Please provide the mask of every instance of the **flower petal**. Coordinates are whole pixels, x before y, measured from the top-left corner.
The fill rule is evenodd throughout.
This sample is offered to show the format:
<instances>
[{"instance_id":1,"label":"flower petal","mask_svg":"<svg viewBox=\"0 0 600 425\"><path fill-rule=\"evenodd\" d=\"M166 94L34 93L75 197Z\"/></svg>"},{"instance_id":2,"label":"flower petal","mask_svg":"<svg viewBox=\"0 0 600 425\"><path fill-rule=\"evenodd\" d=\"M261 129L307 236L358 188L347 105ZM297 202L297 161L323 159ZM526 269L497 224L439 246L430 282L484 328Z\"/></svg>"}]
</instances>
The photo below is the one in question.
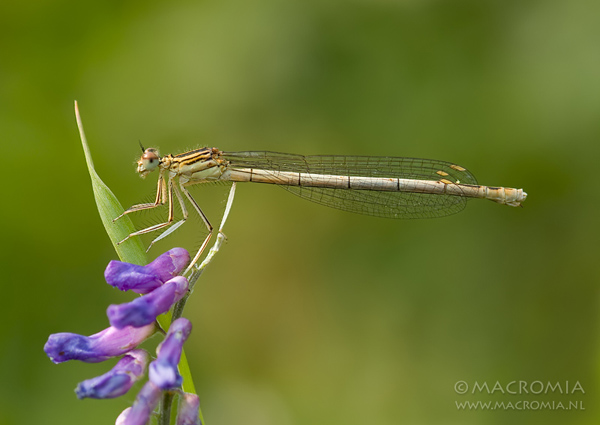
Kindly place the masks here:
<instances>
[{"instance_id":1,"label":"flower petal","mask_svg":"<svg viewBox=\"0 0 600 425\"><path fill-rule=\"evenodd\" d=\"M183 248L174 248L162 254L146 266L145 268L155 274L163 282L165 282L176 276L187 266L190 261L190 254Z\"/></svg>"},{"instance_id":2,"label":"flower petal","mask_svg":"<svg viewBox=\"0 0 600 425\"><path fill-rule=\"evenodd\" d=\"M108 372L100 376L79 383L75 391L79 399L88 398L102 399L109 398L114 398L125 394L133 385L138 380L142 377L148 361L148 353L144 350L133 350L128 353Z\"/></svg>"},{"instance_id":3,"label":"flower petal","mask_svg":"<svg viewBox=\"0 0 600 425\"><path fill-rule=\"evenodd\" d=\"M151 415L160 400L162 390L149 381L141 388L132 407L126 409L117 417L116 425L145 425L149 420Z\"/></svg>"},{"instance_id":4,"label":"flower petal","mask_svg":"<svg viewBox=\"0 0 600 425\"><path fill-rule=\"evenodd\" d=\"M132 409L132 407L128 407L122 411L119 415L116 420L115 425L125 425L126 423L127 418L130 413Z\"/></svg>"},{"instance_id":5,"label":"flower petal","mask_svg":"<svg viewBox=\"0 0 600 425\"><path fill-rule=\"evenodd\" d=\"M181 401L180 402L177 416L176 425L202 425L199 416L199 398L196 394L188 393L183 393L180 397Z\"/></svg>"},{"instance_id":6,"label":"flower petal","mask_svg":"<svg viewBox=\"0 0 600 425\"><path fill-rule=\"evenodd\" d=\"M119 329L129 326L140 327L154 322L157 316L169 310L173 304L181 299L185 294L188 288L188 282L186 278L181 276L177 276L168 281L163 285L157 288L150 293L141 297L137 298L131 302L118 305L110 305L107 310L107 314L110 324Z\"/></svg>"},{"instance_id":7,"label":"flower petal","mask_svg":"<svg viewBox=\"0 0 600 425\"><path fill-rule=\"evenodd\" d=\"M145 266L141 266L133 264L116 261L110 261L105 271L105 278L108 284L117 288L123 291L131 290L134 292L143 294L148 293L162 285L165 282L176 276L186 267L190 260L189 252L182 248L174 248L158 256L154 261Z\"/></svg>"},{"instance_id":8,"label":"flower petal","mask_svg":"<svg viewBox=\"0 0 600 425\"><path fill-rule=\"evenodd\" d=\"M172 323L165 338L157 349L157 359L149 364L149 379L155 384L163 389L167 389L181 386L182 378L178 373L177 366L180 360L183 344L187 339L191 331L191 322L184 318L179 318Z\"/></svg>"},{"instance_id":9,"label":"flower petal","mask_svg":"<svg viewBox=\"0 0 600 425\"><path fill-rule=\"evenodd\" d=\"M55 363L59 363L70 360L78 360L91 363L100 362L112 357L121 355L131 350L153 334L156 328L153 323L144 327L136 328L129 326L122 329L118 329L114 327L110 327L96 334L90 336L86 336L70 333L59 333L50 335L44 347L44 350L50 359Z\"/></svg>"},{"instance_id":10,"label":"flower petal","mask_svg":"<svg viewBox=\"0 0 600 425\"><path fill-rule=\"evenodd\" d=\"M109 263L105 271L105 279L108 284L122 291L132 290L137 293L148 293L162 285L163 283L157 275L143 266L112 260Z\"/></svg>"}]
</instances>

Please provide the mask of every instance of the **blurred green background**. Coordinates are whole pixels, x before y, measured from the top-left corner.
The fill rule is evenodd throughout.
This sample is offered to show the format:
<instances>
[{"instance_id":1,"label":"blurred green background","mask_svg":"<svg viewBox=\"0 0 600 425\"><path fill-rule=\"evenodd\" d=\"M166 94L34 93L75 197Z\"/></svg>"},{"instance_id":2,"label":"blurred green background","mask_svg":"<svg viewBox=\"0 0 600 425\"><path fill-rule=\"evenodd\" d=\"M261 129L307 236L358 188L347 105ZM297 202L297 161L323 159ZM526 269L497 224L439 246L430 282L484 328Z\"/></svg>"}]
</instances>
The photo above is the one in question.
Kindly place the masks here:
<instances>
[{"instance_id":1,"label":"blurred green background","mask_svg":"<svg viewBox=\"0 0 600 425\"><path fill-rule=\"evenodd\" d=\"M105 372L114 363L53 365L41 350L49 334L64 331L92 334L107 326L106 305L133 299L105 285L102 270L116 257L97 214L72 111L77 98L98 173L127 207L153 194L156 176L140 180L133 165L139 154L138 140L172 154L204 145L229 150L272 150L292 153L409 156L453 161L470 169L483 184L524 188L530 195L522 210L476 200L462 213L444 219L396 221L351 214L315 205L270 186L241 185L225 232L229 239L200 281L185 311L195 327L186 347L207 425L378 424L598 424L598 209L600 205L596 168L600 157L600 3L594 1L274 0L82 2L68 0L0 3L0 128L5 180L2 198L2 295L5 324L0 349L0 424L108 424L133 400L136 391L113 401L77 400L73 392L77 382ZM586 394L456 394L455 382L503 384L514 381L580 382ZM460 411L454 402L479 400L499 402L580 401L585 410L543 411L494 410ZM214 223L219 223L228 187L214 185L193 192ZM194 250L200 241L198 221L152 249L151 258L175 245Z\"/></svg>"}]
</instances>

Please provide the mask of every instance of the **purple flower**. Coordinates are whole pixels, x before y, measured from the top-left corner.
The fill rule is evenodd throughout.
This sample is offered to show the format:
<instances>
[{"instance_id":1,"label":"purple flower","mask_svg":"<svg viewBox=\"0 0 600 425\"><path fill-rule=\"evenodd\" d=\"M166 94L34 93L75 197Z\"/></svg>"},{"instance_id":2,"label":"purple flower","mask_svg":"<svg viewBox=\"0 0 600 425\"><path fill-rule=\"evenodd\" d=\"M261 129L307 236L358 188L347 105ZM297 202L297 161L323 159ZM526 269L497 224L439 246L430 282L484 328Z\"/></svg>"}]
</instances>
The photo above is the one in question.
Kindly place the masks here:
<instances>
[{"instance_id":1,"label":"purple flower","mask_svg":"<svg viewBox=\"0 0 600 425\"><path fill-rule=\"evenodd\" d=\"M176 425L202 425L201 421L199 417L199 398L197 395L190 393L183 393L180 397L179 409L176 422Z\"/></svg>"},{"instance_id":2,"label":"purple flower","mask_svg":"<svg viewBox=\"0 0 600 425\"><path fill-rule=\"evenodd\" d=\"M105 278L108 284L117 288L123 291L131 290L134 292L143 294L148 293L162 285L165 282L178 275L190 261L189 253L184 248L174 248L158 256L154 261L145 266L141 266L112 260L105 270Z\"/></svg>"},{"instance_id":3,"label":"purple flower","mask_svg":"<svg viewBox=\"0 0 600 425\"><path fill-rule=\"evenodd\" d=\"M110 305L107 310L107 315L112 326L120 329L126 326L140 327L154 322L157 316L169 310L172 305L183 297L187 291L188 287L188 282L186 278L181 276L177 276L168 281L148 294L140 297L131 302L118 305Z\"/></svg>"},{"instance_id":4,"label":"purple flower","mask_svg":"<svg viewBox=\"0 0 600 425\"><path fill-rule=\"evenodd\" d=\"M149 264L146 267L157 275L162 282L165 282L178 275L190 262L190 254L183 248L174 248L162 254Z\"/></svg>"},{"instance_id":5,"label":"purple flower","mask_svg":"<svg viewBox=\"0 0 600 425\"><path fill-rule=\"evenodd\" d=\"M148 353L144 350L131 350L108 372L100 376L79 383L75 391L79 399L88 398L102 399L109 398L114 398L123 395L131 388L134 383L142 377L148 361Z\"/></svg>"},{"instance_id":6,"label":"purple flower","mask_svg":"<svg viewBox=\"0 0 600 425\"><path fill-rule=\"evenodd\" d=\"M78 360L91 363L103 361L116 356L123 356L110 371L102 375L80 382L75 390L78 398L113 398L125 394L143 376L149 359L146 351L134 348L157 331L155 323L157 316L166 312L186 295L189 285L188 279L178 275L190 261L189 253L180 247L169 250L145 267L117 261L111 261L105 271L106 282L122 291L131 290L144 295L129 303L108 306L107 313L111 326L91 336L87 336L71 333L59 333L50 335L43 349L54 364L71 360ZM141 389L132 407L125 409L117 419L117 425L143 425L147 424L161 397L163 390L181 386L183 380L177 369L181 357L183 344L191 332L191 324L187 319L181 318L173 322L163 341L157 349L157 359L150 364L149 380ZM181 409L178 424L199 424L199 402L196 395L181 395Z\"/></svg>"},{"instance_id":7,"label":"purple flower","mask_svg":"<svg viewBox=\"0 0 600 425\"><path fill-rule=\"evenodd\" d=\"M116 421L116 425L145 425L148 421L153 411L160 399L162 390L152 383L149 380L142 388L138 394L132 407L125 409L119 416Z\"/></svg>"},{"instance_id":8,"label":"purple flower","mask_svg":"<svg viewBox=\"0 0 600 425\"><path fill-rule=\"evenodd\" d=\"M182 382L182 377L178 374L177 366L180 360L183 344L190 334L192 325L186 318L179 318L172 323L163 342L157 347L157 359L149 364L149 380L162 389L168 389L181 386Z\"/></svg>"},{"instance_id":9,"label":"purple flower","mask_svg":"<svg viewBox=\"0 0 600 425\"><path fill-rule=\"evenodd\" d=\"M96 334L90 336L86 336L70 333L59 333L50 335L44 347L44 350L50 359L55 363L59 363L70 360L79 360L85 362L94 363L103 361L109 358L121 355L129 351L134 348L154 333L155 327L153 323L143 327L137 328L129 326L122 329L118 329L114 327L110 327Z\"/></svg>"}]
</instances>

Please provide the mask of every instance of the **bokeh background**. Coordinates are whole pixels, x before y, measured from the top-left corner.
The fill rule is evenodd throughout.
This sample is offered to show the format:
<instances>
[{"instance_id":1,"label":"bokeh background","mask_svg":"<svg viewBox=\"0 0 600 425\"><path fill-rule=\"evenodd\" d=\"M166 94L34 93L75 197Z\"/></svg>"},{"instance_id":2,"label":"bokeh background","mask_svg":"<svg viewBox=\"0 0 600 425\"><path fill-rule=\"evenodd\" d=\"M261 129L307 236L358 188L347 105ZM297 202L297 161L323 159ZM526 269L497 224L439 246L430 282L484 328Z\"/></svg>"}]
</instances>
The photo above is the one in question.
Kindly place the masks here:
<instances>
[{"instance_id":1,"label":"bokeh background","mask_svg":"<svg viewBox=\"0 0 600 425\"><path fill-rule=\"evenodd\" d=\"M111 401L77 400L72 390L79 381L103 373L114 363L53 365L41 350L49 334L64 331L92 334L107 326L105 306L133 298L105 285L102 270L116 257L97 214L74 119L73 100L78 100L97 171L126 207L153 195L156 176L141 181L133 171L139 142L174 153L201 146L215 146L225 150L273 150L293 153L409 156L450 160L468 167L483 184L522 187L530 194L522 210L475 200L460 214L437 220L388 220L350 214L312 204L275 187L241 184L226 230L228 240L199 283L185 311L195 327L186 347L207 425L377 424L595 424L600 420L598 377L598 212L600 204L596 170L600 156L600 3L594 1L272 0L84 2L67 0L0 3L0 136L4 179L2 199L2 304L5 318L0 346L0 424L108 424L134 400L135 392ZM580 383L585 394L456 394L457 381L507 385L510 381ZM459 410L455 402L476 401L581 403L583 410ZM228 187L209 186L193 192L214 223L219 223ZM196 221L152 250L150 259L173 246L198 247L201 227Z\"/></svg>"}]
</instances>

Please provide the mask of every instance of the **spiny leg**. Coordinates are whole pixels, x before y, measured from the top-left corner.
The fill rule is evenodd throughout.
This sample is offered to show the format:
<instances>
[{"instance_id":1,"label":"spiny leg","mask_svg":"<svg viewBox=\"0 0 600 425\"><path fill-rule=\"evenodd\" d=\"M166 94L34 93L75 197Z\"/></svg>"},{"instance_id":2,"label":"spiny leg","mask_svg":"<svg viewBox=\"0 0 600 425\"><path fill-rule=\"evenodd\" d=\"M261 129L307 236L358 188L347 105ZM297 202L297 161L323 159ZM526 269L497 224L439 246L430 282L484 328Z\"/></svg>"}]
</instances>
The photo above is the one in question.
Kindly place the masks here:
<instances>
[{"instance_id":1,"label":"spiny leg","mask_svg":"<svg viewBox=\"0 0 600 425\"><path fill-rule=\"evenodd\" d=\"M182 181L180 178L180 187L182 191L187 198L198 213L203 221L209 232L212 232L213 228L209 221L195 200L186 188L185 188L187 181Z\"/></svg>"},{"instance_id":2,"label":"spiny leg","mask_svg":"<svg viewBox=\"0 0 600 425\"><path fill-rule=\"evenodd\" d=\"M173 183L173 178L170 178L167 186L169 210L168 221L163 223L157 224L130 234L124 239L118 243L118 245L124 242L131 237L136 236L154 231L168 226L172 224L174 217L173 191L174 188ZM139 205L144 205L143 203ZM152 208L151 206L147 208Z\"/></svg>"},{"instance_id":3,"label":"spiny leg","mask_svg":"<svg viewBox=\"0 0 600 425\"><path fill-rule=\"evenodd\" d=\"M179 185L181 190L190 202L191 204L198 213L203 221L208 230L208 234L195 256L186 270L185 274L194 266L199 259L209 242L211 238L213 230L212 226L203 212L195 200L189 192L185 187L185 183L188 183L180 178Z\"/></svg>"},{"instance_id":4,"label":"spiny leg","mask_svg":"<svg viewBox=\"0 0 600 425\"><path fill-rule=\"evenodd\" d=\"M190 289L197 280L216 254L219 250L223 242L226 238L222 231L232 206L236 188L236 183L234 181L230 190L225 209L218 231L217 239L204 260L190 278ZM185 276L192 268L194 261L188 267L184 273Z\"/></svg>"},{"instance_id":5,"label":"spiny leg","mask_svg":"<svg viewBox=\"0 0 600 425\"><path fill-rule=\"evenodd\" d=\"M153 245L153 244L169 235L179 228L186 221L188 217L188 212L183 199L179 191L176 186L173 186L173 190L177 198L181 208L183 216L181 220L174 224L166 230L151 242L146 251L147 253Z\"/></svg>"},{"instance_id":6,"label":"spiny leg","mask_svg":"<svg viewBox=\"0 0 600 425\"><path fill-rule=\"evenodd\" d=\"M163 174L161 173L158 180L157 191L155 201L152 203L146 203L134 205L127 209L120 215L112 220L114 222L129 213L142 210L149 209L164 205L165 201L165 197L166 185ZM121 244L124 240L120 242Z\"/></svg>"}]
</instances>

